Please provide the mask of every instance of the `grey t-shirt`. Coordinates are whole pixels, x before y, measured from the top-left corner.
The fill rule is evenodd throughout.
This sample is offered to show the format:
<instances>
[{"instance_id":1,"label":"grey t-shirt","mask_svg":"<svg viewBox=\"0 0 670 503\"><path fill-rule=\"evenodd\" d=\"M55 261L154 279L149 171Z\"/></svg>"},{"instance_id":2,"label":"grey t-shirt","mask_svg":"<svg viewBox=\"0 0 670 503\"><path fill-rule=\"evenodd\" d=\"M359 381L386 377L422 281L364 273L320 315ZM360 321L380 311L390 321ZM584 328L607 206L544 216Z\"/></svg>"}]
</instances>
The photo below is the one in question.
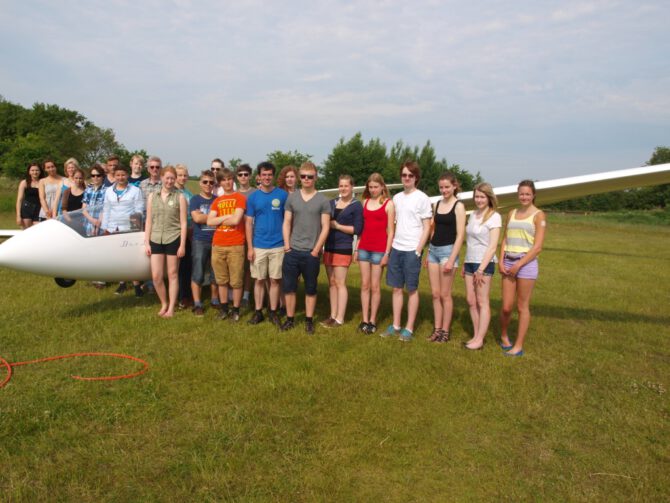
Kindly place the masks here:
<instances>
[{"instance_id":1,"label":"grey t-shirt","mask_svg":"<svg viewBox=\"0 0 670 503\"><path fill-rule=\"evenodd\" d=\"M290 194L285 205L285 211L290 211L292 214L292 227L290 239L290 245L291 249L299 251L311 251L314 247L321 232L321 215L326 214L330 215L330 207L329 200L322 194L317 192L308 202L304 201L300 190L297 190Z\"/></svg>"}]
</instances>

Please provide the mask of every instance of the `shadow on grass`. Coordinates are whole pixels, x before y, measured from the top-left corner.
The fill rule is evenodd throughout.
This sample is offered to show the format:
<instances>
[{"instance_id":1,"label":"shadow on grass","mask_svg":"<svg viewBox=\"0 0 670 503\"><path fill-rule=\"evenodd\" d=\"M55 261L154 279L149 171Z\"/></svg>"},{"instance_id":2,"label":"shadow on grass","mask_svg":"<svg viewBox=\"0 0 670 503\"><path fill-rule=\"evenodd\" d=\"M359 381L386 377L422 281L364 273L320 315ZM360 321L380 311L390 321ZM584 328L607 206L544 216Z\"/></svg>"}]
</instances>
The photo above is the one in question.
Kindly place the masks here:
<instances>
[{"instance_id":1,"label":"shadow on grass","mask_svg":"<svg viewBox=\"0 0 670 503\"><path fill-rule=\"evenodd\" d=\"M621 257L640 258L655 260L667 261L669 257L663 256L652 256L636 254L609 251L595 250L587 250L571 249L561 248L543 247L543 252L573 253L582 254L589 254L611 256Z\"/></svg>"},{"instance_id":2,"label":"shadow on grass","mask_svg":"<svg viewBox=\"0 0 670 503\"><path fill-rule=\"evenodd\" d=\"M159 306L158 298L154 295L145 295L140 298L135 297L133 293L119 296L115 295L103 298L91 303L83 303L70 309L65 313L69 316L76 317L90 316L90 314L96 312L119 311L119 312L138 307L144 307Z\"/></svg>"}]
</instances>

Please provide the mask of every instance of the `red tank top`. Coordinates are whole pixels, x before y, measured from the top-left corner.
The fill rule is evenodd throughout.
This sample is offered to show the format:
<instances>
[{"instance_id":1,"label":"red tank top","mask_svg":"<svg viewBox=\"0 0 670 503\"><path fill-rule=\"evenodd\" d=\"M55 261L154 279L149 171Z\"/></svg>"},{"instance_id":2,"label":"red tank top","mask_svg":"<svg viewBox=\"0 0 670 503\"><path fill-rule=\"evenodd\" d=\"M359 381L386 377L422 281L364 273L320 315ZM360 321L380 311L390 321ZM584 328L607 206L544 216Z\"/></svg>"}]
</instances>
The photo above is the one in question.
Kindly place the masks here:
<instances>
[{"instance_id":1,"label":"red tank top","mask_svg":"<svg viewBox=\"0 0 670 503\"><path fill-rule=\"evenodd\" d=\"M364 250L371 252L379 252L383 253L386 251L387 239L387 230L388 216L386 212L386 206L391 199L387 199L378 210L368 210L367 205L369 200L366 199L363 210L363 216L364 224L362 233L359 241L358 248Z\"/></svg>"}]
</instances>

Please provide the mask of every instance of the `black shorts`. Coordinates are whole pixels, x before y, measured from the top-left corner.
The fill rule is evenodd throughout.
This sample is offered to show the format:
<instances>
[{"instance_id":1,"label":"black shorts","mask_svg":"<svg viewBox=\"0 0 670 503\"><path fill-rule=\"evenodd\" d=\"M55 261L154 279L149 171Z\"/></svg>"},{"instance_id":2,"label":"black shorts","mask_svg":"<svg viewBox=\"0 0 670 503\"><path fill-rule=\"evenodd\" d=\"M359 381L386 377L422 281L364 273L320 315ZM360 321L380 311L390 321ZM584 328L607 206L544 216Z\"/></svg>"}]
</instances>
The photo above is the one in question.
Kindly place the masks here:
<instances>
[{"instance_id":1,"label":"black shorts","mask_svg":"<svg viewBox=\"0 0 670 503\"><path fill-rule=\"evenodd\" d=\"M320 258L312 256L309 251L300 251L292 250L284 255L282 267L282 288L284 293L294 293L297 291L298 279L302 274L305 284L305 294L309 296L317 295L317 281L320 269Z\"/></svg>"},{"instance_id":2,"label":"black shorts","mask_svg":"<svg viewBox=\"0 0 670 503\"><path fill-rule=\"evenodd\" d=\"M169 243L163 244L156 243L150 240L150 246L152 254L160 254L176 256L178 249L180 245L180 236L177 239Z\"/></svg>"}]
</instances>

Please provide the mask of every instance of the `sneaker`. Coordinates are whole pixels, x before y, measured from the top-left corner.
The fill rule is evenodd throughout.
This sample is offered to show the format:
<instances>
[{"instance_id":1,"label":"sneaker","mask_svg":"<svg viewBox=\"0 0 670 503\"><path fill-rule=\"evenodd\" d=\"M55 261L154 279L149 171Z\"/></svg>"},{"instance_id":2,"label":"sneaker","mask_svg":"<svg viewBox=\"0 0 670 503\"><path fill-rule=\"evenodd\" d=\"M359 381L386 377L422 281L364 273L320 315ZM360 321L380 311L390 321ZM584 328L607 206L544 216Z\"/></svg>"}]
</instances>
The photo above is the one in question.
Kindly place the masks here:
<instances>
[{"instance_id":1,"label":"sneaker","mask_svg":"<svg viewBox=\"0 0 670 503\"><path fill-rule=\"evenodd\" d=\"M197 317L201 317L204 316L204 310L202 306L196 305L198 306L194 306L192 309L193 314Z\"/></svg>"},{"instance_id":2,"label":"sneaker","mask_svg":"<svg viewBox=\"0 0 670 503\"><path fill-rule=\"evenodd\" d=\"M264 317L261 311L256 310L253 315L252 318L247 321L247 323L251 325L255 325L260 323L264 321Z\"/></svg>"},{"instance_id":3,"label":"sneaker","mask_svg":"<svg viewBox=\"0 0 670 503\"><path fill-rule=\"evenodd\" d=\"M331 328L336 322L334 318L330 317L329 318L320 322L320 325L325 328Z\"/></svg>"},{"instance_id":4,"label":"sneaker","mask_svg":"<svg viewBox=\"0 0 670 503\"><path fill-rule=\"evenodd\" d=\"M380 333L380 337L394 337L398 336L400 331L394 328L392 324L387 327L387 328L385 332Z\"/></svg>"},{"instance_id":5,"label":"sneaker","mask_svg":"<svg viewBox=\"0 0 670 503\"><path fill-rule=\"evenodd\" d=\"M278 315L281 317L285 317L287 313L286 314L286 309L283 305L282 307L280 307L278 311Z\"/></svg>"},{"instance_id":6,"label":"sneaker","mask_svg":"<svg viewBox=\"0 0 670 503\"><path fill-rule=\"evenodd\" d=\"M367 328L365 333L369 335L374 333L377 331L377 327L376 324L372 323L367 323Z\"/></svg>"},{"instance_id":7,"label":"sneaker","mask_svg":"<svg viewBox=\"0 0 670 503\"><path fill-rule=\"evenodd\" d=\"M235 309L231 312L229 317L231 322L239 322L240 318L240 315L239 308L237 309L235 311Z\"/></svg>"},{"instance_id":8,"label":"sneaker","mask_svg":"<svg viewBox=\"0 0 670 503\"><path fill-rule=\"evenodd\" d=\"M290 320L286 319L280 328L282 331L286 331L291 330L295 327L294 321Z\"/></svg>"},{"instance_id":9,"label":"sneaker","mask_svg":"<svg viewBox=\"0 0 670 503\"><path fill-rule=\"evenodd\" d=\"M399 333L399 337L400 341L405 342L411 342L412 338L412 332L410 332L407 328L403 328Z\"/></svg>"},{"instance_id":10,"label":"sneaker","mask_svg":"<svg viewBox=\"0 0 670 503\"><path fill-rule=\"evenodd\" d=\"M368 323L366 322L362 322L358 324L357 330L365 334L367 334Z\"/></svg>"},{"instance_id":11,"label":"sneaker","mask_svg":"<svg viewBox=\"0 0 670 503\"><path fill-rule=\"evenodd\" d=\"M306 333L311 335L314 334L314 324L313 320L305 320L305 325L304 323Z\"/></svg>"},{"instance_id":12,"label":"sneaker","mask_svg":"<svg viewBox=\"0 0 670 503\"><path fill-rule=\"evenodd\" d=\"M144 296L144 291L143 291L141 286L140 285L136 285L135 287L134 285L135 297L140 298Z\"/></svg>"},{"instance_id":13,"label":"sneaker","mask_svg":"<svg viewBox=\"0 0 670 503\"><path fill-rule=\"evenodd\" d=\"M280 327L281 323L278 314L275 312L270 312L268 316L268 321L274 325L278 327Z\"/></svg>"},{"instance_id":14,"label":"sneaker","mask_svg":"<svg viewBox=\"0 0 670 503\"><path fill-rule=\"evenodd\" d=\"M125 283L120 283L118 287L115 291L114 293L117 295L121 295L125 292L127 288Z\"/></svg>"},{"instance_id":15,"label":"sneaker","mask_svg":"<svg viewBox=\"0 0 670 503\"><path fill-rule=\"evenodd\" d=\"M224 320L228 318L230 314L230 311L228 310L220 309L220 311L218 315L217 314L217 319L222 320Z\"/></svg>"}]
</instances>

